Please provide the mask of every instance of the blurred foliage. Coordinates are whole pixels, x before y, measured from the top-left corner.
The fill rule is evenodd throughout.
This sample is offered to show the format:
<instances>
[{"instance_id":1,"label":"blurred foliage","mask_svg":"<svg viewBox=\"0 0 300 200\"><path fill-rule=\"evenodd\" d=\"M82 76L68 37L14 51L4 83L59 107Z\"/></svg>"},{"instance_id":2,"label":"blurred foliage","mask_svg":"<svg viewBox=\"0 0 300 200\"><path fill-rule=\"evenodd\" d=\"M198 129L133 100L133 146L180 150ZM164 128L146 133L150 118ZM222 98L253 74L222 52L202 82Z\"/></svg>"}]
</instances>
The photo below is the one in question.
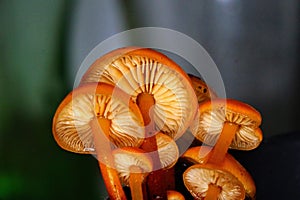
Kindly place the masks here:
<instances>
[{"instance_id":1,"label":"blurred foliage","mask_svg":"<svg viewBox=\"0 0 300 200\"><path fill-rule=\"evenodd\" d=\"M64 81L65 77L65 67L64 50L65 46L68 15L76 1L53 0L49 1L29 0L5 0L0 2L0 23L1 27L0 36L0 88L1 92L0 105L0 199L6 200L15 199L97 199L106 197L103 192L97 162L92 156L71 154L60 149L53 139L51 129L54 112L59 103L69 91Z\"/></svg>"}]
</instances>

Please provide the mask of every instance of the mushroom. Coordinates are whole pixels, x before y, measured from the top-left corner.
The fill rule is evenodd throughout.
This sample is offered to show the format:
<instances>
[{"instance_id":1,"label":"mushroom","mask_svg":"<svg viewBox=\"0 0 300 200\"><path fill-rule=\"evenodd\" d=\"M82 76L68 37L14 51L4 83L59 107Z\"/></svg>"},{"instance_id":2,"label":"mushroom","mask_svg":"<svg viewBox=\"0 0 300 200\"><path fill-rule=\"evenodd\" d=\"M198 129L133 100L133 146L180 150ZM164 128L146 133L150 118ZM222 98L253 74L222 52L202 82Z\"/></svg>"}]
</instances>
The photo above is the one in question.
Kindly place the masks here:
<instances>
[{"instance_id":1,"label":"mushroom","mask_svg":"<svg viewBox=\"0 0 300 200\"><path fill-rule=\"evenodd\" d=\"M249 105L236 100L228 99L216 99L214 100L205 102L199 106L198 116L191 127L191 131L196 138L204 143L214 147L211 155L209 159L210 162L218 164L223 160L228 148L243 150L250 150L256 148L262 140L262 133L259 127L261 123L261 116L259 112Z\"/></svg>"},{"instance_id":2,"label":"mushroom","mask_svg":"<svg viewBox=\"0 0 300 200\"><path fill-rule=\"evenodd\" d=\"M126 199L119 180L116 172L111 154L111 149L115 146L119 147L126 146L140 146L143 142L145 134L144 129L143 119L139 109L127 94L109 84L100 83L98 84L88 84L78 87L68 94L58 107L53 120L53 134L55 139L59 146L68 151L86 154L90 153L94 154L96 153L102 175L109 195L111 199ZM107 169L112 167L112 171Z\"/></svg>"},{"instance_id":3,"label":"mushroom","mask_svg":"<svg viewBox=\"0 0 300 200\"><path fill-rule=\"evenodd\" d=\"M228 148L243 150L250 150L256 148L262 140L262 133L259 127L261 123L261 116L259 112L249 105L236 100L226 99L219 99L205 102L199 106L199 114L198 118L191 128L192 132L197 139L209 145L214 146L207 162L209 164L219 165L224 161ZM208 188L208 193L217 196L218 191L213 186Z\"/></svg>"},{"instance_id":4,"label":"mushroom","mask_svg":"<svg viewBox=\"0 0 300 200\"><path fill-rule=\"evenodd\" d=\"M187 75L190 77L192 84L192 86L197 97L198 103L199 104L200 104L206 101L212 100L217 98L217 94L210 88L208 86L202 79L194 75L190 74ZM190 131L187 131L185 134L176 141L179 147L181 148L180 151L185 151L188 147L193 146L197 146L202 144L202 141L200 144L200 141L196 139Z\"/></svg>"},{"instance_id":5,"label":"mushroom","mask_svg":"<svg viewBox=\"0 0 300 200\"><path fill-rule=\"evenodd\" d=\"M185 200L184 196L179 192L177 191L172 190L168 190L167 193L167 200Z\"/></svg>"},{"instance_id":6,"label":"mushroom","mask_svg":"<svg viewBox=\"0 0 300 200\"><path fill-rule=\"evenodd\" d=\"M117 85L120 89L131 95L133 99L138 105L143 115L145 125L149 125L153 119L156 130L161 131L166 134L175 139L179 138L185 131L194 117L197 109L197 99L194 92L188 75L184 72L180 66L160 52L147 48L131 47L127 47L112 51L101 57L93 63L81 79L81 84L93 82L105 82L113 85ZM150 136L154 134L153 132Z\"/></svg>"},{"instance_id":7,"label":"mushroom","mask_svg":"<svg viewBox=\"0 0 300 200\"><path fill-rule=\"evenodd\" d=\"M247 198L248 197L251 199L255 199L256 189L254 181L248 171L232 156L228 153L226 153L225 158L222 163L218 164L218 168L225 169L233 175L241 182L244 187ZM209 156L210 158L211 150L213 148L206 146L196 146L198 147L193 147L187 150L181 157L186 160L194 164L203 164L207 163Z\"/></svg>"},{"instance_id":8,"label":"mushroom","mask_svg":"<svg viewBox=\"0 0 300 200\"><path fill-rule=\"evenodd\" d=\"M197 164L193 165L186 170L183 174L183 180L185 185L193 197L196 199L217 200L215 199L230 200L241 200L245 198L245 190L243 184L232 174L225 168L223 168L217 165L213 164L205 163L207 164Z\"/></svg>"},{"instance_id":9,"label":"mushroom","mask_svg":"<svg viewBox=\"0 0 300 200\"><path fill-rule=\"evenodd\" d=\"M205 82L200 78L194 75L190 74L188 74L191 80L193 88L196 94L198 102L198 104L203 103L203 102L208 100L217 98L217 96L215 92L209 88Z\"/></svg>"},{"instance_id":10,"label":"mushroom","mask_svg":"<svg viewBox=\"0 0 300 200\"><path fill-rule=\"evenodd\" d=\"M152 156L158 154L159 160L161 167L157 168L159 165L156 163L154 163L154 171L149 174L147 178L148 179L147 184L147 188L148 194L149 199L166 199L168 196L163 197L163 196L156 195L155 191L159 190L162 184L161 180L165 186L166 191L175 188L174 182L175 182L174 178L174 174L173 167L176 163L179 157L179 151L176 142L170 137L160 132L159 132L154 136L157 143L157 151L148 153ZM149 149L148 145L153 145L146 141L141 147L145 149ZM163 176L164 178L163 180L157 179L157 176ZM164 176L167 174L169 176Z\"/></svg>"},{"instance_id":11,"label":"mushroom","mask_svg":"<svg viewBox=\"0 0 300 200\"><path fill-rule=\"evenodd\" d=\"M145 193L143 193L143 189L142 185L147 174L152 171L153 167L151 157L144 151L138 148L132 147L124 147L122 148L116 149L112 152L116 169L122 182L126 185L130 187L131 192L131 196L133 200L140 200L144 199Z\"/></svg>"},{"instance_id":12,"label":"mushroom","mask_svg":"<svg viewBox=\"0 0 300 200\"><path fill-rule=\"evenodd\" d=\"M157 152L155 137L150 137L160 131L176 140L183 134L190 125L195 116L198 104L197 99L192 87L191 82L187 74L173 61L161 53L152 49L135 47L127 47L112 51L95 61L81 79L81 84L92 82L105 82L117 86L122 90L129 94L137 104L141 111L144 120L146 132L146 141L151 144L147 150L149 152ZM166 199L166 185L164 185L164 179L165 175L159 174L154 180L161 183L161 187L157 188L158 190L154 192L153 196L162 196ZM161 166L158 154L153 153L151 157L156 168ZM150 187L155 186L153 182Z\"/></svg>"}]
</instances>

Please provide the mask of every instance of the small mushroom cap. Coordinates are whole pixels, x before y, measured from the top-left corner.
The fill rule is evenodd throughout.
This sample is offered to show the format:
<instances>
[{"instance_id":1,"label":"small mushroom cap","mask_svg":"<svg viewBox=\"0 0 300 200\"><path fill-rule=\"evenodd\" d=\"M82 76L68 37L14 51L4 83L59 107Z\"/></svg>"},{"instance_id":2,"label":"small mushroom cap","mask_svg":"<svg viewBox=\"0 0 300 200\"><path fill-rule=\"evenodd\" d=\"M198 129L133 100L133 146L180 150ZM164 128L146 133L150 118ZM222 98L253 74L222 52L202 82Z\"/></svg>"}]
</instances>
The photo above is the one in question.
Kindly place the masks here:
<instances>
[{"instance_id":1,"label":"small mushroom cap","mask_svg":"<svg viewBox=\"0 0 300 200\"><path fill-rule=\"evenodd\" d=\"M130 98L127 94L112 86L104 83L97 84L88 84L81 86L69 93L61 103L57 109L53 121L53 134L56 141L62 148L68 151L86 154L91 153L96 154L91 126L91 121L100 118L104 118L110 121L110 132L104 134L117 146L139 146L142 144L145 134L143 119L138 107Z\"/></svg>"},{"instance_id":2,"label":"small mushroom cap","mask_svg":"<svg viewBox=\"0 0 300 200\"><path fill-rule=\"evenodd\" d=\"M178 147L175 141L170 137L160 132L158 133L157 133L155 137L156 137L157 144L159 157L162 165L162 168L169 168L173 167L176 163L179 157L179 152Z\"/></svg>"},{"instance_id":3,"label":"small mushroom cap","mask_svg":"<svg viewBox=\"0 0 300 200\"><path fill-rule=\"evenodd\" d=\"M195 146L197 147L192 147L187 150L181 157L195 164L205 164L208 160L209 157L212 150L212 147L206 146Z\"/></svg>"},{"instance_id":4,"label":"small mushroom cap","mask_svg":"<svg viewBox=\"0 0 300 200\"><path fill-rule=\"evenodd\" d=\"M118 85L122 90L131 95L135 103L139 94L143 93L147 93L153 96L155 100L154 111L154 121L158 130L163 132L174 138L178 138L186 131L195 115L197 108L197 99L189 78L187 74L182 70L180 66L160 52L148 48L130 47L125 47L108 53L94 62L82 78L81 84L92 82L105 82L114 85Z\"/></svg>"},{"instance_id":5,"label":"small mushroom cap","mask_svg":"<svg viewBox=\"0 0 300 200\"><path fill-rule=\"evenodd\" d=\"M121 180L125 185L129 185L129 178L131 173L142 173L145 175L153 170L153 166L152 161L150 157L146 152L141 149L134 147L122 147L124 148L119 148L112 151L115 166ZM133 166L137 167L141 170L137 172L131 171Z\"/></svg>"},{"instance_id":6,"label":"small mushroom cap","mask_svg":"<svg viewBox=\"0 0 300 200\"><path fill-rule=\"evenodd\" d=\"M209 88L205 82L198 77L191 74L188 74L191 80L193 88L196 94L198 100L198 104L203 103L204 101L212 99L217 98L217 96L215 92Z\"/></svg>"},{"instance_id":7,"label":"small mushroom cap","mask_svg":"<svg viewBox=\"0 0 300 200\"><path fill-rule=\"evenodd\" d=\"M208 190L210 184L220 187L221 191L219 195L218 199L235 200L240 200L245 198L245 191L244 187L240 181L233 175L229 172L222 169L215 165L200 164L196 164L188 168L183 174L183 180L186 187L193 197L197 199L204 199Z\"/></svg>"},{"instance_id":8,"label":"small mushroom cap","mask_svg":"<svg viewBox=\"0 0 300 200\"><path fill-rule=\"evenodd\" d=\"M185 200L184 196L179 192L177 191L172 190L168 190L167 193L167 199L170 200Z\"/></svg>"},{"instance_id":9,"label":"small mushroom cap","mask_svg":"<svg viewBox=\"0 0 300 200\"><path fill-rule=\"evenodd\" d=\"M256 191L256 187L254 181L248 171L232 156L228 153L225 156L225 158L221 164L217 167L228 172L229 172L237 178L243 185L245 189L246 195L252 199L255 197ZM193 147L187 150L181 157L195 164L205 164L207 161L210 155L212 148L207 146L201 146L196 147Z\"/></svg>"},{"instance_id":10,"label":"small mushroom cap","mask_svg":"<svg viewBox=\"0 0 300 200\"><path fill-rule=\"evenodd\" d=\"M211 101L207 101L199 105L198 115L195 120L190 129L193 134L199 140L209 145L213 146L216 142L221 132L223 127L223 123L228 122L239 125L239 127L231 144L230 148L234 149L243 150L250 150L256 148L261 142L263 137L261 131L259 127L262 119L260 113L255 109L249 105L236 100L228 99L216 99Z\"/></svg>"}]
</instances>

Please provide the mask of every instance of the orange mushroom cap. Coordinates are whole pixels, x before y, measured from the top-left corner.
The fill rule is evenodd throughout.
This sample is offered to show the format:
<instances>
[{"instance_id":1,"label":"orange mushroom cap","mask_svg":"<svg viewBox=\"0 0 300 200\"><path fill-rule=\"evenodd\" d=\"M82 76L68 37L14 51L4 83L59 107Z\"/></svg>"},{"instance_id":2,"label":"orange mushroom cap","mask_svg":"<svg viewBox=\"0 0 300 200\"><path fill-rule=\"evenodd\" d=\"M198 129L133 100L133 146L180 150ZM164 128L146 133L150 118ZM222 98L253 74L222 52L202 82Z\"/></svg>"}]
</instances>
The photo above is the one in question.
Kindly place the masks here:
<instances>
[{"instance_id":1,"label":"orange mushroom cap","mask_svg":"<svg viewBox=\"0 0 300 200\"><path fill-rule=\"evenodd\" d=\"M184 196L179 192L177 191L172 190L168 190L167 193L167 200L185 200Z\"/></svg>"},{"instance_id":2,"label":"orange mushroom cap","mask_svg":"<svg viewBox=\"0 0 300 200\"><path fill-rule=\"evenodd\" d=\"M194 198L199 199L204 199L208 191L209 185L213 185L216 187L220 188L220 193L217 199L232 199L241 200L245 198L245 191L244 187L240 181L232 174L230 172L223 169L216 165L210 164L195 164L188 168L183 174L183 178L184 184Z\"/></svg>"},{"instance_id":3,"label":"orange mushroom cap","mask_svg":"<svg viewBox=\"0 0 300 200\"><path fill-rule=\"evenodd\" d=\"M118 172L122 182L126 185L129 185L129 177L131 173L142 173L145 175L149 173L153 170L153 166L151 158L146 152L141 149L134 147L122 147L124 148L119 148L112 151L113 156L114 160L115 166ZM137 166L136 167L140 168L141 172L134 172L129 168L133 166Z\"/></svg>"},{"instance_id":4,"label":"orange mushroom cap","mask_svg":"<svg viewBox=\"0 0 300 200\"><path fill-rule=\"evenodd\" d=\"M198 115L196 119L190 129L197 139L209 145L213 146L217 142L218 137L222 130L224 122L229 122L238 125L239 127L231 143L230 148L242 150L250 150L256 148L261 142L263 137L261 131L259 127L261 123L262 119L260 113L250 105L241 102L236 100L228 99L213 99L215 100L205 102L199 105Z\"/></svg>"},{"instance_id":5,"label":"orange mushroom cap","mask_svg":"<svg viewBox=\"0 0 300 200\"><path fill-rule=\"evenodd\" d=\"M228 153L227 153L223 162L218 165L218 168L229 172L237 178L243 185L245 189L246 195L252 199L255 199L256 189L254 181L248 171L232 156ZM212 148L207 146L196 146L198 147L193 147L187 150L181 157L195 164L205 164L206 166L210 166L214 167L216 165L212 165L208 163L206 163L210 155Z\"/></svg>"},{"instance_id":6,"label":"orange mushroom cap","mask_svg":"<svg viewBox=\"0 0 300 200\"><path fill-rule=\"evenodd\" d=\"M146 93L154 97L154 119L157 130L161 131L175 139L179 138L187 129L195 115L197 108L197 99L194 92L188 75L182 70L180 66L160 52L151 49L135 47L125 47L108 53L94 62L82 78L81 84L92 82L105 82L114 85L116 85L131 96L136 103L139 94Z\"/></svg>"},{"instance_id":7,"label":"orange mushroom cap","mask_svg":"<svg viewBox=\"0 0 300 200\"><path fill-rule=\"evenodd\" d=\"M217 98L217 96L215 92L210 88L209 88L205 82L198 77L191 74L188 74L189 78L190 77L194 91L195 91L198 101L199 104L204 102L204 101Z\"/></svg>"},{"instance_id":8,"label":"orange mushroom cap","mask_svg":"<svg viewBox=\"0 0 300 200\"><path fill-rule=\"evenodd\" d=\"M145 134L143 124L143 119L139 109L135 103L130 98L127 94L112 86L104 83L97 84L88 84L78 87L66 96L57 109L53 121L53 134L55 139L59 146L68 151L86 154L91 153L96 154L90 122L95 119L100 118L108 119L110 123L109 133L104 133L111 142L117 146L140 146L143 142Z\"/></svg>"}]
</instances>

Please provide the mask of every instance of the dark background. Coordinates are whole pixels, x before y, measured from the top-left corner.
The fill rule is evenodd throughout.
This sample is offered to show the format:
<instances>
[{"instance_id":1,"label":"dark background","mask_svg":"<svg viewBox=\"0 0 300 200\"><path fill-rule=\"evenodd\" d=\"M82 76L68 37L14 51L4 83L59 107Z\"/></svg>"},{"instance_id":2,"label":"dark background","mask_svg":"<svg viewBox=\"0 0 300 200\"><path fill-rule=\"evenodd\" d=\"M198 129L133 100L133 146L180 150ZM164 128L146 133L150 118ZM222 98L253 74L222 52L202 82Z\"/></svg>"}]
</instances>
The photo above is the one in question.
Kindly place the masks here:
<instances>
[{"instance_id":1,"label":"dark background","mask_svg":"<svg viewBox=\"0 0 300 200\"><path fill-rule=\"evenodd\" d=\"M265 139L260 148L252 152L238 153L237 157L254 176L258 187L258 199L268 199L275 190L277 195L271 199L278 199L286 193L295 198L300 196L295 191L300 187L299 154L299 114L300 90L299 35L299 1L295 0L282 1L278 0L251 1L241 0L218 0L182 1L174 0L156 1L132 0L128 1L106 0L73 1L55 0L49 1L27 0L0 0L0 95L0 199L104 199L105 195L96 160L91 156L74 154L62 150L56 145L51 132L52 118L56 108L65 95L72 89L77 70L85 57L98 43L119 32L134 28L148 26L164 27L179 31L195 39L206 49L217 65L223 79L228 97L247 102L259 110L263 117L262 129ZM288 178L282 174L289 173Z\"/></svg>"}]
</instances>

